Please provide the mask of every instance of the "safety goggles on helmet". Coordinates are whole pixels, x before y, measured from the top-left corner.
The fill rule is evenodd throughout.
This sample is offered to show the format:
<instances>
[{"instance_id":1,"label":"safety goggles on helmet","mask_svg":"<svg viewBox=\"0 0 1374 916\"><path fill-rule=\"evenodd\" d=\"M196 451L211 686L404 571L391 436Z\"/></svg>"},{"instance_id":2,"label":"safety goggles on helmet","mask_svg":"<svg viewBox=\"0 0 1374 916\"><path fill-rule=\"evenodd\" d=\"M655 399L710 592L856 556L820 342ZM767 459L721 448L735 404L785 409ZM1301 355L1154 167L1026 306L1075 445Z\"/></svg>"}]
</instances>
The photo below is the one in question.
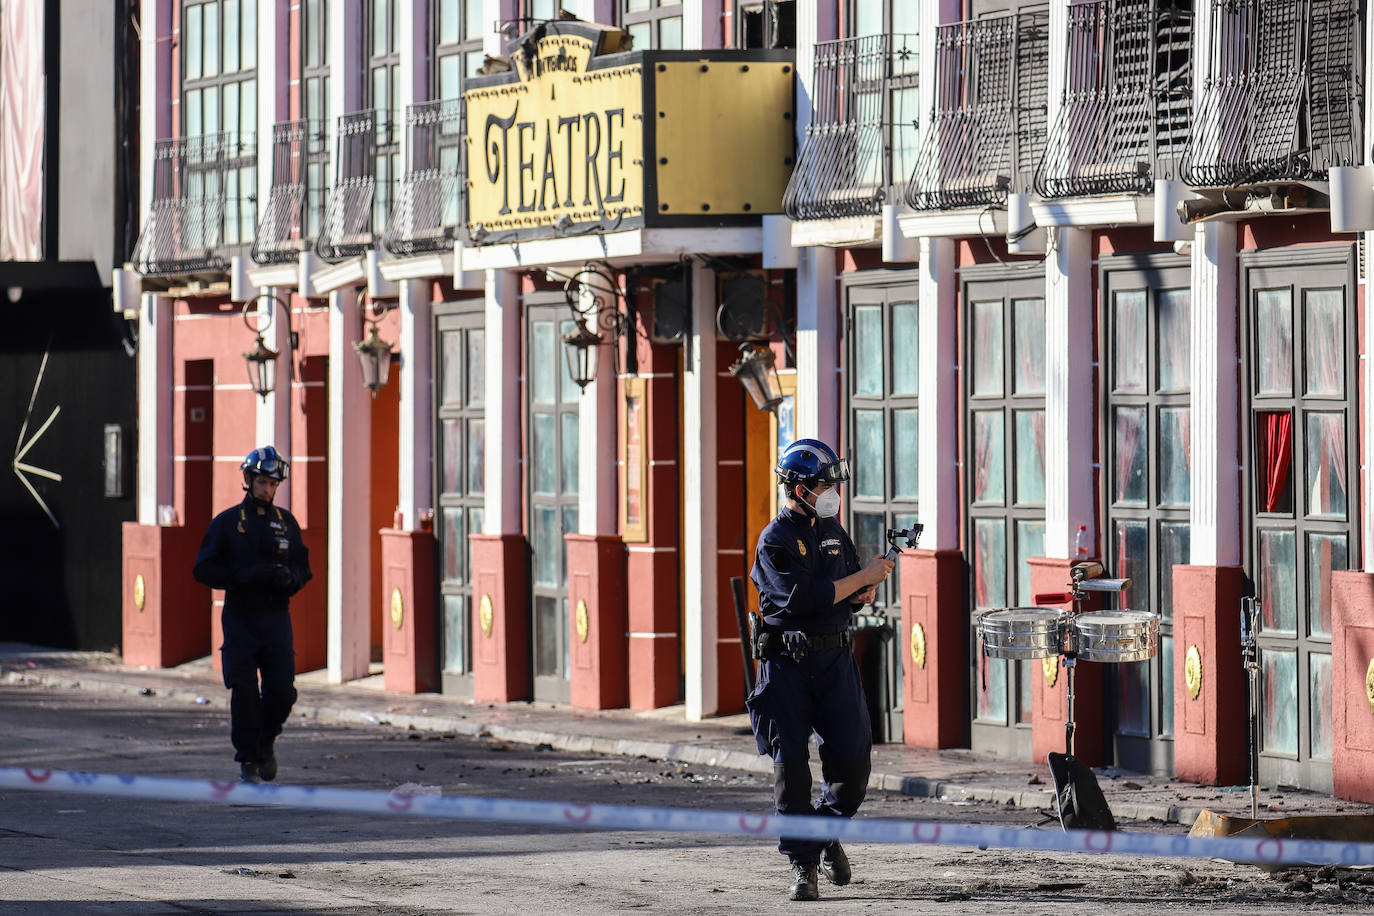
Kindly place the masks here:
<instances>
[{"instance_id":1,"label":"safety goggles on helmet","mask_svg":"<svg viewBox=\"0 0 1374 916\"><path fill-rule=\"evenodd\" d=\"M254 474L283 480L288 476L289 464L280 458L269 458L258 462L255 466L248 468Z\"/></svg>"},{"instance_id":2,"label":"safety goggles on helmet","mask_svg":"<svg viewBox=\"0 0 1374 916\"><path fill-rule=\"evenodd\" d=\"M839 459L823 467L816 480L820 482L836 484L851 479L847 459Z\"/></svg>"}]
</instances>

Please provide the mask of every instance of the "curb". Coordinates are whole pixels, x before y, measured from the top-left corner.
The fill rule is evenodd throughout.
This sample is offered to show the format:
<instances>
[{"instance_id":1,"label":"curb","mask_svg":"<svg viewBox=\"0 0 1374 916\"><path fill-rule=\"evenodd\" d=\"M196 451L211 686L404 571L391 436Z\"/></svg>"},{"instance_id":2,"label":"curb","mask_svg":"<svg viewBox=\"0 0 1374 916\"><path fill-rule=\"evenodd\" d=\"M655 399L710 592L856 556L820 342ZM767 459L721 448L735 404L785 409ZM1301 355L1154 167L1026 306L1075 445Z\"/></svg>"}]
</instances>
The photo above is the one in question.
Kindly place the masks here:
<instances>
[{"instance_id":1,"label":"curb","mask_svg":"<svg viewBox=\"0 0 1374 916\"><path fill-rule=\"evenodd\" d=\"M335 724L364 724L418 731L443 732L529 745L546 745L558 750L619 756L636 756L757 773L772 773L772 764L758 754L690 744L602 737L509 726L473 719L438 715L376 714L349 707L297 702L291 716ZM871 789L944 802L973 801L1032 810L1051 809L1056 802L1052 790L1024 790L973 786L874 770L867 785ZM38 685L141 697L149 689L92 674L78 675L0 669L0 684ZM1119 818L1191 825L1202 809L1165 804L1112 804L1113 813ZM190 702L207 699L198 690L165 686L155 689L159 697ZM205 705L228 708L224 699L210 699ZM819 775L819 763L813 763L813 770Z\"/></svg>"}]
</instances>

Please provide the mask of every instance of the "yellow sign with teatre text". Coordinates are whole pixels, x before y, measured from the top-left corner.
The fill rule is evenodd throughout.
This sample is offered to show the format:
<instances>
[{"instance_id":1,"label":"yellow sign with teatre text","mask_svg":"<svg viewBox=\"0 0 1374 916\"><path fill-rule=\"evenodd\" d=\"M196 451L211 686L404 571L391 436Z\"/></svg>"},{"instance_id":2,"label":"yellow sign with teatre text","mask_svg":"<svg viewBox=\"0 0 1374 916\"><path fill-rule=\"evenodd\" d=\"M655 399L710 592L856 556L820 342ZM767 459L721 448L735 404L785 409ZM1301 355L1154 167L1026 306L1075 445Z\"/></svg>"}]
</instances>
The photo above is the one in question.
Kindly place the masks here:
<instances>
[{"instance_id":1,"label":"yellow sign with teatre text","mask_svg":"<svg viewBox=\"0 0 1374 916\"><path fill-rule=\"evenodd\" d=\"M470 243L477 245L604 232L647 225L719 225L779 212L793 160L793 65L786 53L733 51L604 53L619 47L622 33L581 22L547 23L510 44L510 71L473 79L464 95L466 114L465 156L466 228Z\"/></svg>"}]
</instances>

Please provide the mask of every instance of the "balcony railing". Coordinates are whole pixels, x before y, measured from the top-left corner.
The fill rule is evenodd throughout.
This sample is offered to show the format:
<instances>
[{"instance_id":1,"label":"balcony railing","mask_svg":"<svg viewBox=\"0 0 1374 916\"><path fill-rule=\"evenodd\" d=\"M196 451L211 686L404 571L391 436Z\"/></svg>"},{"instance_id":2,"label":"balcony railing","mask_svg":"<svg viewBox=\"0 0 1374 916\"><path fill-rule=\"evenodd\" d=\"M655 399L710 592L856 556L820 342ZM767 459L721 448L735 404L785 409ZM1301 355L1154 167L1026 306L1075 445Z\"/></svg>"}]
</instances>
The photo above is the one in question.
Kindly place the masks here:
<instances>
[{"instance_id":1,"label":"balcony railing","mask_svg":"<svg viewBox=\"0 0 1374 916\"><path fill-rule=\"evenodd\" d=\"M223 248L242 244L252 236L256 217L256 187L257 149L253 134L220 133L157 141L154 152L154 188L149 214L135 245L133 261L140 274L153 275L223 271L230 261Z\"/></svg>"},{"instance_id":2,"label":"balcony railing","mask_svg":"<svg viewBox=\"0 0 1374 916\"><path fill-rule=\"evenodd\" d=\"M1174 0L1091 0L1068 6L1068 52L1063 101L1036 177L1036 190L1045 197L1149 191L1154 178L1176 174L1178 161L1191 126L1191 4Z\"/></svg>"},{"instance_id":3,"label":"balcony railing","mask_svg":"<svg viewBox=\"0 0 1374 916\"><path fill-rule=\"evenodd\" d=\"M251 255L260 264L284 263L295 260L300 252L311 249L311 240L318 231L324 200L324 177L328 159L327 135L323 123L297 120L274 124L273 134L272 187L258 227Z\"/></svg>"},{"instance_id":4,"label":"balcony railing","mask_svg":"<svg viewBox=\"0 0 1374 916\"><path fill-rule=\"evenodd\" d=\"M1226 187L1267 181L1321 179L1331 166L1358 163L1363 139L1363 28L1358 0L1227 0L1214 6L1209 45L1204 51L1211 65L1201 93L1194 131L1183 158L1182 176L1191 184L1207 187Z\"/></svg>"},{"instance_id":5,"label":"balcony railing","mask_svg":"<svg viewBox=\"0 0 1374 916\"><path fill-rule=\"evenodd\" d=\"M374 244L374 197L376 193L377 141L378 136L376 111L371 109L342 115L338 121L336 176L329 193L324 220L315 243L316 253L326 260L335 261L361 254Z\"/></svg>"},{"instance_id":6,"label":"balcony railing","mask_svg":"<svg viewBox=\"0 0 1374 916\"><path fill-rule=\"evenodd\" d=\"M458 190L460 182L463 129L463 106L460 99L432 101L409 106L406 118L409 135L409 163L389 219L384 244L391 253L401 256L451 249L460 217Z\"/></svg>"},{"instance_id":7,"label":"balcony railing","mask_svg":"<svg viewBox=\"0 0 1374 916\"><path fill-rule=\"evenodd\" d=\"M1004 202L1009 189L1029 189L1047 141L1048 14L1041 11L998 16L940 26L936 39L936 99L905 198L914 209L926 210L996 205Z\"/></svg>"},{"instance_id":8,"label":"balcony railing","mask_svg":"<svg viewBox=\"0 0 1374 916\"><path fill-rule=\"evenodd\" d=\"M791 219L828 219L879 214L893 187L909 178L917 132L917 35L886 34L817 43L815 50L814 113L784 197L783 208Z\"/></svg>"}]
</instances>

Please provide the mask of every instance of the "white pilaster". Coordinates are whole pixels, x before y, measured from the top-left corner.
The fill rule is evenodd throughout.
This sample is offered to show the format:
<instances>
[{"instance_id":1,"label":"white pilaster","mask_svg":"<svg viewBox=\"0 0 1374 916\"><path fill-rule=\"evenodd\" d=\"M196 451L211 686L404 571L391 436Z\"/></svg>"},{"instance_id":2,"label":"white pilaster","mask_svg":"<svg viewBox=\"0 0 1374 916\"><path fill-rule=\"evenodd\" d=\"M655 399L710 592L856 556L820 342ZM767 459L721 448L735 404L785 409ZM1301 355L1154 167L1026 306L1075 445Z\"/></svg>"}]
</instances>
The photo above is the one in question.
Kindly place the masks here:
<instances>
[{"instance_id":1,"label":"white pilaster","mask_svg":"<svg viewBox=\"0 0 1374 916\"><path fill-rule=\"evenodd\" d=\"M487 270L486 275L485 333L485 431L486 435L484 533L490 535L521 532L521 482L523 465L520 447L520 393L522 380L520 354L521 323L518 278L514 272Z\"/></svg>"},{"instance_id":2,"label":"white pilaster","mask_svg":"<svg viewBox=\"0 0 1374 916\"><path fill-rule=\"evenodd\" d=\"M818 438L838 449L839 371L838 300L834 251L827 248L809 247L800 249L797 277L798 314L796 350L797 357L796 429L798 438ZM714 317L707 326L714 328Z\"/></svg>"},{"instance_id":3,"label":"white pilaster","mask_svg":"<svg viewBox=\"0 0 1374 916\"><path fill-rule=\"evenodd\" d=\"M1095 515L1093 418L1094 414L1093 371L1094 350L1090 231L1081 229L1060 228L1052 231L1052 246L1046 260L1045 342L1046 408L1045 433L1045 556L1054 558L1069 559L1079 525L1087 526L1091 543L1096 543Z\"/></svg>"},{"instance_id":4,"label":"white pilaster","mask_svg":"<svg viewBox=\"0 0 1374 916\"><path fill-rule=\"evenodd\" d=\"M429 42L427 9L429 4L424 0L398 0L398 49L399 61L396 91L396 110L390 113L399 134L399 167L404 172L411 160L409 131L407 127L407 110L410 105L428 98L427 66Z\"/></svg>"},{"instance_id":5,"label":"white pilaster","mask_svg":"<svg viewBox=\"0 0 1374 916\"><path fill-rule=\"evenodd\" d=\"M484 27L490 29L483 34L483 48L486 55L497 57L504 56L506 39L493 26L503 20L503 0L472 0L482 4L482 20Z\"/></svg>"},{"instance_id":6,"label":"white pilaster","mask_svg":"<svg viewBox=\"0 0 1374 916\"><path fill-rule=\"evenodd\" d=\"M682 470L683 516L683 570L684 574L686 718L695 721L718 710L717 621L718 570L717 561L717 447L715 409L717 378L714 278L712 272L693 261L691 285L693 319L689 352L683 380L684 465Z\"/></svg>"},{"instance_id":7,"label":"white pilaster","mask_svg":"<svg viewBox=\"0 0 1374 916\"><path fill-rule=\"evenodd\" d=\"M420 530L420 511L433 508L432 483L432 459L431 380L435 375L431 341L431 304L429 283L417 280L400 282L400 386L398 503L406 530Z\"/></svg>"},{"instance_id":8,"label":"white pilaster","mask_svg":"<svg viewBox=\"0 0 1374 916\"><path fill-rule=\"evenodd\" d=\"M958 357L955 256L953 240L921 238L920 243L919 274L919 325L918 360L920 402L919 425L919 447L913 459L918 461L920 519L925 528L919 546L925 549L958 549L960 544L958 455L959 399L957 371Z\"/></svg>"},{"instance_id":9,"label":"white pilaster","mask_svg":"<svg viewBox=\"0 0 1374 916\"><path fill-rule=\"evenodd\" d=\"M329 398L328 472L327 662L329 682L336 683L367 676L370 657L371 564L370 559L369 467L371 403L369 394L362 383L360 364L352 345L360 339L362 322L354 288L346 288L330 293L328 394Z\"/></svg>"},{"instance_id":10,"label":"white pilaster","mask_svg":"<svg viewBox=\"0 0 1374 916\"><path fill-rule=\"evenodd\" d=\"M578 532L585 535L614 534L618 526L618 440L615 361L614 349L620 342L614 339L612 345L595 347L594 379L581 393L579 401Z\"/></svg>"},{"instance_id":11,"label":"white pilaster","mask_svg":"<svg viewBox=\"0 0 1374 916\"><path fill-rule=\"evenodd\" d=\"M272 0L246 0L257 4L257 112L256 139L258 154L257 185L257 218L261 219L269 201L273 178L272 167L274 156L272 133L275 122L287 120L289 116L289 67L287 55L289 28L289 5ZM282 497L280 488L276 499L280 504Z\"/></svg>"},{"instance_id":12,"label":"white pilaster","mask_svg":"<svg viewBox=\"0 0 1374 916\"><path fill-rule=\"evenodd\" d=\"M155 175L155 141L171 136L171 80L172 26L171 5L165 0L142 0L139 13L140 39L140 101L139 124L141 143L139 174L139 226L146 224L153 196Z\"/></svg>"},{"instance_id":13,"label":"white pilaster","mask_svg":"<svg viewBox=\"0 0 1374 916\"><path fill-rule=\"evenodd\" d=\"M1362 567L1365 572L1374 572L1374 374L1371 370L1371 337L1374 327L1366 306L1361 337L1359 404L1362 417L1363 440L1359 453L1362 457L1360 480ZM1374 72L1370 69L1374 64L1374 17L1365 15L1365 73ZM1374 116L1374 93L1365 92L1365 124L1373 123L1369 119ZM1365 288L1365 303L1369 302L1368 265L1357 281ZM1374 232L1365 232L1364 237L1366 253L1374 251ZM1374 154L1366 144L1364 152L1364 164L1374 163Z\"/></svg>"},{"instance_id":14,"label":"white pilaster","mask_svg":"<svg viewBox=\"0 0 1374 916\"><path fill-rule=\"evenodd\" d=\"M1240 424L1237 385L1237 347L1236 224L1218 221L1198 224L1192 246L1191 271L1191 438L1190 562L1195 566L1240 565L1241 559L1240 473L1237 463Z\"/></svg>"},{"instance_id":15,"label":"white pilaster","mask_svg":"<svg viewBox=\"0 0 1374 916\"><path fill-rule=\"evenodd\" d=\"M173 299L143 293L139 312L138 383L138 523L145 525L159 525L158 506L174 504L174 446L172 416L172 399L174 368L173 333Z\"/></svg>"}]
</instances>

